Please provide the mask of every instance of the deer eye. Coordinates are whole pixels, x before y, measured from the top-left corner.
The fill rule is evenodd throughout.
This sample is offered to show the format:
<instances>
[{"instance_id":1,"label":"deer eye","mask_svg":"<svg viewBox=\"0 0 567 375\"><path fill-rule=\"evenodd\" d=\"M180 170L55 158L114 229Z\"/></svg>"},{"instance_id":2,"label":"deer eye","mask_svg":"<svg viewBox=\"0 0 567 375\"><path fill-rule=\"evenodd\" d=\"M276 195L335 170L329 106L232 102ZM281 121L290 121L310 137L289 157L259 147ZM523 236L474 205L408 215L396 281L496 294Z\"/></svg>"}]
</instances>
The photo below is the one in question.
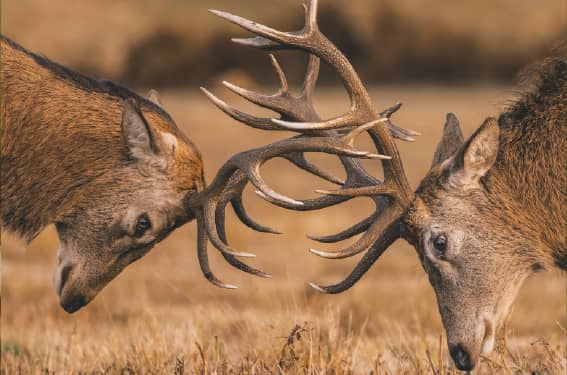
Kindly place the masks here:
<instances>
[{"instance_id":1,"label":"deer eye","mask_svg":"<svg viewBox=\"0 0 567 375\"><path fill-rule=\"evenodd\" d=\"M444 254L446 250L447 246L447 237L443 234L436 236L433 240L433 245L434 247L439 253Z\"/></svg>"},{"instance_id":2,"label":"deer eye","mask_svg":"<svg viewBox=\"0 0 567 375\"><path fill-rule=\"evenodd\" d=\"M148 217L146 213L144 213L139 216L136 222L135 228L134 237L139 238L143 236L146 232L148 230L151 228L151 222Z\"/></svg>"}]
</instances>

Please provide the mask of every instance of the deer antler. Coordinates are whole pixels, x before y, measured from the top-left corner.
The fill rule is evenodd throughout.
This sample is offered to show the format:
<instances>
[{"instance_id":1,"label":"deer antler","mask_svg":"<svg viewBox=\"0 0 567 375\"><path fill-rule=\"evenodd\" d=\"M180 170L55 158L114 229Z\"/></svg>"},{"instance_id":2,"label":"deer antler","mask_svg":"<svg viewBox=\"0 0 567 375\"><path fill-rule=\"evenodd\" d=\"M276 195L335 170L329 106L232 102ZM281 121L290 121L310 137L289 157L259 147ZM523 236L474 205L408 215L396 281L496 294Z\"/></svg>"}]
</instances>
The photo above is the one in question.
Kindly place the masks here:
<instances>
[{"instance_id":1,"label":"deer antler","mask_svg":"<svg viewBox=\"0 0 567 375\"><path fill-rule=\"evenodd\" d=\"M254 269L239 261L234 257L250 257L254 254L237 252L228 246L224 226L224 210L228 202L232 203L238 215L244 223L256 230L275 233L272 229L260 226L247 216L241 203L241 195L247 182L251 182L261 193L263 197L286 206L298 208L312 203L305 201L297 201L282 195L271 189L263 180L259 172L260 166L270 159L293 152L322 152L353 157L382 159L386 156L355 150L352 146L355 137L376 123L372 122L356 128L347 134L339 137L295 137L282 140L263 147L239 153L230 158L221 168L210 186L200 193L193 195L187 203L187 208L194 213L198 222L199 232L198 254L202 270L207 279L216 285L228 288L235 288L219 281L212 273L208 265L206 251L208 239L222 254L229 263L242 270L260 276L269 277L269 275Z\"/></svg>"},{"instance_id":2,"label":"deer antler","mask_svg":"<svg viewBox=\"0 0 567 375\"><path fill-rule=\"evenodd\" d=\"M305 141L324 134L328 139L340 137L344 129L356 128L355 133L367 130L379 154L390 156L381 160L385 178L382 183L374 178L356 161L343 154L340 159L347 173L347 179L340 189L335 191L318 191L326 195L320 199L333 198L322 204L302 205L265 192L261 188L259 195L274 204L291 209L317 209L340 203L351 198L361 196L373 197L376 207L374 214L344 231L333 236L311 237L322 242L336 242L364 232L363 236L353 244L337 252L326 252L310 249L315 255L334 259L352 256L366 250L366 253L350 275L340 283L327 287L311 284L314 288L327 293L338 293L350 288L400 235L400 219L412 196L412 191L409 186L397 148L392 137L411 142L418 133L395 126L390 120L391 115L399 109L402 104L398 103L380 113L376 110L362 82L346 57L321 32L317 24L317 0L308 0L305 7L306 19L304 27L297 32L283 32L225 12L211 10L212 13L258 35L257 37L233 39L235 43L270 51L288 49L304 50L310 53L310 72L316 55L336 70L350 98L351 105L348 113L323 121L316 115L310 96L315 80L306 80L304 92L299 98L294 98L287 92L287 84L277 62L272 58L283 87L275 96L264 96L256 94L230 84L224 84L232 91L257 104L280 113L281 119L256 118L238 111L215 97L209 96L216 105L232 117L248 125L267 130L290 130L302 133ZM333 180L318 169L311 169L301 161L298 166L329 180ZM371 126L362 124L376 124Z\"/></svg>"},{"instance_id":3,"label":"deer antler","mask_svg":"<svg viewBox=\"0 0 567 375\"><path fill-rule=\"evenodd\" d=\"M363 170L356 158L384 159L389 156L354 150L354 138L383 119L379 119L350 130L348 133L324 132L318 131L317 134L301 135L279 141L263 147L239 153L228 160L221 168L210 186L202 192L192 197L188 204L189 209L194 212L199 224L199 236L198 251L201 268L207 279L217 286L234 289L233 285L225 284L215 277L208 264L207 251L208 239L230 264L246 272L262 277L272 277L247 265L236 258L253 256L253 254L236 252L228 244L225 231L225 207L230 203L241 221L253 229L261 232L280 233L259 224L249 217L242 203L242 194L249 181L256 187L259 196L279 206L297 210L314 210L333 205L351 198L347 196L327 196L299 201L284 196L271 189L263 180L259 172L260 166L268 160L277 157L286 158L299 167L313 174L336 184L342 184L346 187L355 187L375 180L368 174L347 172L347 178L344 182L320 169L306 159L305 152L322 152L339 155L344 164L353 170ZM302 94L298 97L291 95L288 90L286 78L275 57L270 55L272 62L280 78L281 88L275 95L268 96L255 93L225 82L225 86L238 94L259 105L279 112L282 117L299 121L305 119L318 119L311 101L312 91L318 74L319 58L311 57L305 79ZM256 117L239 111L202 88L203 92L216 106L235 119L247 125L265 130L284 130L279 126L273 124L270 119Z\"/></svg>"}]
</instances>

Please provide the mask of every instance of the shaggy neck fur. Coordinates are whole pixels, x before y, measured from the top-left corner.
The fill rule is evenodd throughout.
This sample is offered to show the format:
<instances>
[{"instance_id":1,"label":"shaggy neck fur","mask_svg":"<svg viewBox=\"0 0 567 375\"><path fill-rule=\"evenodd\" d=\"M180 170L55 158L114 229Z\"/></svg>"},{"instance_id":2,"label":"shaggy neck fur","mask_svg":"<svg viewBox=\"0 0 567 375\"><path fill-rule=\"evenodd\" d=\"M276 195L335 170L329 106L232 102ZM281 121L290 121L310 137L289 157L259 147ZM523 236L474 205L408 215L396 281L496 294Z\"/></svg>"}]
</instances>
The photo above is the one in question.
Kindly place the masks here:
<instances>
[{"instance_id":1,"label":"shaggy neck fur","mask_svg":"<svg viewBox=\"0 0 567 375\"><path fill-rule=\"evenodd\" d=\"M567 62L557 59L551 59L536 70L537 77L534 89L524 95L507 111L499 116L500 138L499 153L495 164L483 181L489 192L489 197L497 211L501 213L514 227L521 228L533 244L530 256L544 265L553 263L563 269L567 269L567 254L565 228L567 187L566 166L567 141L566 136L566 86ZM535 247L536 254L532 254Z\"/></svg>"}]
</instances>

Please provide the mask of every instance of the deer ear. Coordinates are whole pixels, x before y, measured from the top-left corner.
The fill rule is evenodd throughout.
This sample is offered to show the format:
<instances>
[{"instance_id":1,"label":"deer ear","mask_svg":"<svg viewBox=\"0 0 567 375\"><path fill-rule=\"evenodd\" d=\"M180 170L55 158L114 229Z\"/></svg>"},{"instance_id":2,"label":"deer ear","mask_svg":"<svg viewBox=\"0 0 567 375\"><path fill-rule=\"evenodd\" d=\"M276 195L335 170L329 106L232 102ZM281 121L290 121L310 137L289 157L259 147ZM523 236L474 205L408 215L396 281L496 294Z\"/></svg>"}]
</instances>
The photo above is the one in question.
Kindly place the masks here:
<instances>
[{"instance_id":1,"label":"deer ear","mask_svg":"<svg viewBox=\"0 0 567 375\"><path fill-rule=\"evenodd\" d=\"M124 103L122 118L122 132L125 145L128 151L129 156L135 159L139 160L154 156L159 153L155 140L155 135L145 119L136 102L132 99L127 99Z\"/></svg>"},{"instance_id":2,"label":"deer ear","mask_svg":"<svg viewBox=\"0 0 567 375\"><path fill-rule=\"evenodd\" d=\"M158 91L154 89L150 89L147 95L147 99L149 100L160 107L163 108L163 107L160 95Z\"/></svg>"},{"instance_id":3,"label":"deer ear","mask_svg":"<svg viewBox=\"0 0 567 375\"><path fill-rule=\"evenodd\" d=\"M449 112L446 116L446 121L441 139L438 144L434 154L431 166L432 167L444 161L450 157L463 145L464 141L459 122L455 114Z\"/></svg>"},{"instance_id":4,"label":"deer ear","mask_svg":"<svg viewBox=\"0 0 567 375\"><path fill-rule=\"evenodd\" d=\"M491 168L495 161L499 150L499 128L497 119L492 117L488 117L481 126L471 137L455 157L453 164L453 170L458 170L459 179L462 184L468 185L476 183Z\"/></svg>"}]
</instances>

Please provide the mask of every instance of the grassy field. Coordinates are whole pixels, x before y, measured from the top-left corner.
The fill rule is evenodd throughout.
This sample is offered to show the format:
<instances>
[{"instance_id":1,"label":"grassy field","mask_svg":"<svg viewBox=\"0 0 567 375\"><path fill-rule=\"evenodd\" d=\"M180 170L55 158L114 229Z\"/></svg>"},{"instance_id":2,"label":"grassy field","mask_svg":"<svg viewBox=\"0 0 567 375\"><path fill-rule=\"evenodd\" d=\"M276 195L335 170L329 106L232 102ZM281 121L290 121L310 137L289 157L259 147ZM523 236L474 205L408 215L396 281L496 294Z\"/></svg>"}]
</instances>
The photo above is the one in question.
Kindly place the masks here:
<instances>
[{"instance_id":1,"label":"grassy field","mask_svg":"<svg viewBox=\"0 0 567 375\"><path fill-rule=\"evenodd\" d=\"M212 267L223 280L241 286L234 292L215 288L202 277L196 260L195 224L183 226L111 283L91 304L72 316L60 309L51 281L58 241L52 227L46 230L25 250L14 239L2 238L2 345L1 374L225 374L229 373L374 374L434 374L457 373L449 358L434 294L412 248L403 241L396 243L355 287L341 295L323 296L307 287L308 281L333 282L347 275L356 260L329 261L308 254L308 247L331 248L309 241L304 234L326 234L346 227L370 212L368 201L360 200L314 213L295 213L270 206L247 191L246 202L253 217L284 232L282 236L254 234L229 215L229 238L235 248L258 253L255 265L275 275L273 280L256 279L232 269L211 249ZM549 271L529 278L519 295L507 327L507 335L494 355L482 360L477 373L565 374L566 369L566 287L564 274ZM370 92L379 108L400 100L406 104L396 117L398 124L424 133L415 144L399 144L409 178L414 187L427 170L447 111L458 113L467 136L489 115L498 112L515 93L508 87L379 87ZM285 136L245 128L224 117L195 90L162 92L165 107L204 154L208 181L223 161L234 153ZM297 197L306 197L327 184L305 175L280 160L264 166L266 179L281 192ZM322 114L331 115L347 107L345 96L338 90L326 90L316 97ZM335 160L324 156L313 158L340 174ZM361 141L359 148L369 147L368 141ZM233 102L250 110L239 100Z\"/></svg>"}]
</instances>

